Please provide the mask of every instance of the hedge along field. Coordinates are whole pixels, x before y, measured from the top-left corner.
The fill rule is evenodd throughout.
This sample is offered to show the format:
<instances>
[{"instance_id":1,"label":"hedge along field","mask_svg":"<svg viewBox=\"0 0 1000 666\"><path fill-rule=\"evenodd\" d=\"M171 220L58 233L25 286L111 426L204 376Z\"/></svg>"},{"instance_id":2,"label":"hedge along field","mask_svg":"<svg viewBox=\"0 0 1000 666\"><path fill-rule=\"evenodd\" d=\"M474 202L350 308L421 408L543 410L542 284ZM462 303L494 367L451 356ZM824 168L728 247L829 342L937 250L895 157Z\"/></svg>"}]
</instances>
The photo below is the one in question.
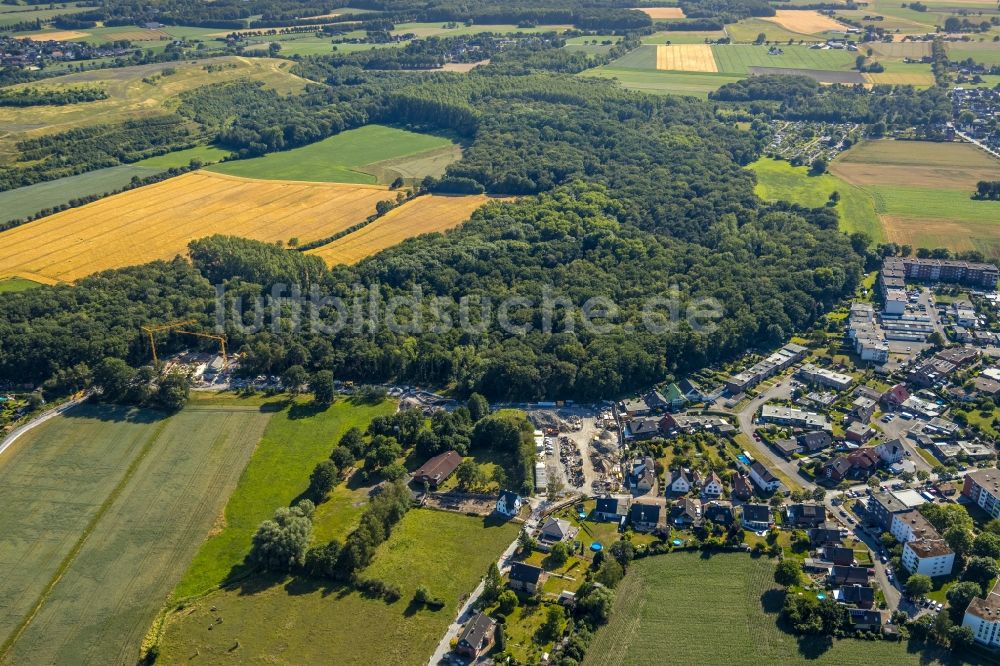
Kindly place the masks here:
<instances>
[{"instance_id":1,"label":"hedge along field","mask_svg":"<svg viewBox=\"0 0 1000 666\"><path fill-rule=\"evenodd\" d=\"M169 615L161 643L159 664L187 664L196 653L207 664L228 659L241 662L289 664L327 663L342 666L369 666L373 664L424 666L458 610L459 598L473 590L488 567L518 535L518 525L459 514L412 508L376 552L373 563L360 573L361 577L378 579L401 588L401 599L392 604L362 597L355 591L322 581L302 578L260 579L243 588L219 590ZM435 611L409 605L419 584L446 601L443 609ZM224 622L207 629L220 616Z\"/></svg>"},{"instance_id":2,"label":"hedge along field","mask_svg":"<svg viewBox=\"0 0 1000 666\"><path fill-rule=\"evenodd\" d=\"M841 198L836 208L840 218L840 228L847 233L861 231L877 242L885 241L886 236L870 195L862 189L830 173L812 177L807 167L794 167L786 161L763 158L748 166L757 175L758 183L755 189L756 194L766 201L783 200L809 207L820 207L825 205L833 191L840 192Z\"/></svg>"},{"instance_id":3,"label":"hedge along field","mask_svg":"<svg viewBox=\"0 0 1000 666\"><path fill-rule=\"evenodd\" d=\"M214 172L251 178L370 184L378 182L376 176L364 171L366 165L413 156L456 146L451 140L440 136L418 133L381 125L367 125L357 129L349 130L309 145L256 158L226 162L212 166L209 170Z\"/></svg>"},{"instance_id":4,"label":"hedge along field","mask_svg":"<svg viewBox=\"0 0 1000 666\"><path fill-rule=\"evenodd\" d=\"M185 255L189 241L221 232L268 242L298 239L303 243L326 238L365 220L382 200L394 200L396 194L381 186L253 180L200 171L189 173L62 212L0 233L0 276L18 276L45 281L73 281L99 271Z\"/></svg>"},{"instance_id":5,"label":"hedge along field","mask_svg":"<svg viewBox=\"0 0 1000 666\"><path fill-rule=\"evenodd\" d=\"M373 222L337 240L308 252L324 259L328 265L352 264L405 240L425 233L442 232L459 225L467 220L475 210L490 200L486 195L467 195L461 196L425 195L408 202L384 215Z\"/></svg>"},{"instance_id":6,"label":"hedge along field","mask_svg":"<svg viewBox=\"0 0 1000 666\"><path fill-rule=\"evenodd\" d=\"M944 650L922 650L920 645L885 641L833 640L826 644L822 638L799 637L783 632L776 624L783 598L773 581L774 563L766 558L753 558L744 553L707 555L686 552L650 557L632 563L624 580L618 586L610 621L596 633L583 662L585 666L651 666L665 663L710 666L722 664L737 666L758 666L762 664L829 666L923 666L964 663Z\"/></svg>"},{"instance_id":7,"label":"hedge along field","mask_svg":"<svg viewBox=\"0 0 1000 666\"><path fill-rule=\"evenodd\" d=\"M169 418L155 411L87 405L55 418L24 437L0 462L0 501L5 509L0 519L0 564L5 574L0 580L1 663L136 663L142 636L211 526L264 431L269 415L257 409L187 408Z\"/></svg>"},{"instance_id":8,"label":"hedge along field","mask_svg":"<svg viewBox=\"0 0 1000 666\"><path fill-rule=\"evenodd\" d=\"M328 457L344 432L355 426L364 430L373 417L395 412L395 402L384 401L376 405L358 404L341 399L329 408L318 410L303 400L291 401L279 398L270 400L261 407L271 414L271 419L258 446L225 507L221 528L204 542L172 596L176 601L201 594L223 583L242 562L250 549L252 536L261 522L272 516L276 508L288 505L308 487L310 474L317 463ZM316 521L321 521L321 511L317 511Z\"/></svg>"}]
</instances>

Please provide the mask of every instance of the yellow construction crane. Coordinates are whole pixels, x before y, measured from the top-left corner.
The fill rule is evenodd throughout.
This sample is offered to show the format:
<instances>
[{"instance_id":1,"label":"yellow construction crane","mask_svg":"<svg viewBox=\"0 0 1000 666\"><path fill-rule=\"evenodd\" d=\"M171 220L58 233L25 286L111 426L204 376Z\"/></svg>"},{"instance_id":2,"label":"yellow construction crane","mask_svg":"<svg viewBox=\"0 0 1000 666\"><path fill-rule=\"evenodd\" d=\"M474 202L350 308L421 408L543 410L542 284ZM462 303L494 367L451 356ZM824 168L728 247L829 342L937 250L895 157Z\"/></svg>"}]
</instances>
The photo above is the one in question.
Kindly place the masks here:
<instances>
[{"instance_id":1,"label":"yellow construction crane","mask_svg":"<svg viewBox=\"0 0 1000 666\"><path fill-rule=\"evenodd\" d=\"M228 365L228 358L225 337L192 331L182 330L182 327L193 325L197 322L188 320L173 322L157 326L143 326L141 329L147 333L149 339L154 365L159 364L154 334L164 331L175 331L173 332L214 340L220 343L221 354L223 358L224 367Z\"/></svg>"}]
</instances>

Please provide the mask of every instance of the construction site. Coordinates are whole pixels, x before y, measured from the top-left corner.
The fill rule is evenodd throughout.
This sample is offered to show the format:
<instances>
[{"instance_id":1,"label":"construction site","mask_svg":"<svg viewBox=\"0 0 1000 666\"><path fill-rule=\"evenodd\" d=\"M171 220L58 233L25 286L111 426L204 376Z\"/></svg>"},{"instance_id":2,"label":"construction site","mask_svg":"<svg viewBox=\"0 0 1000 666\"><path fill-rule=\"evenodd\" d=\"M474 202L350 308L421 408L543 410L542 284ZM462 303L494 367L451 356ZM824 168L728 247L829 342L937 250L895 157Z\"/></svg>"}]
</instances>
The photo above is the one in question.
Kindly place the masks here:
<instances>
[{"instance_id":1,"label":"construction site","mask_svg":"<svg viewBox=\"0 0 1000 666\"><path fill-rule=\"evenodd\" d=\"M623 486L621 438L618 424L610 408L573 406L558 408L544 408L528 410L529 417L545 438L538 450L539 462L544 465L546 481L555 477L565 490L594 495L619 491Z\"/></svg>"}]
</instances>

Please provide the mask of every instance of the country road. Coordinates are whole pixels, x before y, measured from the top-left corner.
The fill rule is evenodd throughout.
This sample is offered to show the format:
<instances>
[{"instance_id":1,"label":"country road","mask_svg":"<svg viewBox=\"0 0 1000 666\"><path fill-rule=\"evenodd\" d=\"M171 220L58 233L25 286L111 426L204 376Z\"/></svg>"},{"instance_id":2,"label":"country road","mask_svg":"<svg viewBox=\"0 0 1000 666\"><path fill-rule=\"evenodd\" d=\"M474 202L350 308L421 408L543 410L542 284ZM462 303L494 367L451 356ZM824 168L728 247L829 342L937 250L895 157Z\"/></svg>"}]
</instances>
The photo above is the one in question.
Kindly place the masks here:
<instances>
[{"instance_id":1,"label":"country road","mask_svg":"<svg viewBox=\"0 0 1000 666\"><path fill-rule=\"evenodd\" d=\"M27 423L17 428L7 435L7 437L0 441L0 456L18 439L24 434L54 417L69 410L85 401L89 396L86 395L80 398L73 399L41 414Z\"/></svg>"}]
</instances>

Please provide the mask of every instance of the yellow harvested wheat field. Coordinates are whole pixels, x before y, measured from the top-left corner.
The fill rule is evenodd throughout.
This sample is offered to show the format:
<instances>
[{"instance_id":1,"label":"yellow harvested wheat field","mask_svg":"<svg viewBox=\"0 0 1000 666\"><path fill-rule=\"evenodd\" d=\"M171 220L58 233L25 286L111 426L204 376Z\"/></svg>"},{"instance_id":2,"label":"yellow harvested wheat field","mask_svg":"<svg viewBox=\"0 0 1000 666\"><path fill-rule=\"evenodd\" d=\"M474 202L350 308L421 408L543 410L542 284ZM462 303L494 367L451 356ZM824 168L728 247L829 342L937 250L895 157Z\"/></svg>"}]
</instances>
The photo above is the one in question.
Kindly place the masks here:
<instances>
[{"instance_id":1,"label":"yellow harvested wheat field","mask_svg":"<svg viewBox=\"0 0 1000 666\"><path fill-rule=\"evenodd\" d=\"M657 45L656 56L656 70L664 70L699 72L718 72L718 67L711 46L706 44L674 44L670 45Z\"/></svg>"},{"instance_id":2,"label":"yellow harvested wheat field","mask_svg":"<svg viewBox=\"0 0 1000 666\"><path fill-rule=\"evenodd\" d=\"M897 73L884 72L880 73L863 73L866 83L873 85L901 85L924 86L930 86L934 85L935 81L933 74L929 72Z\"/></svg>"},{"instance_id":3,"label":"yellow harvested wheat field","mask_svg":"<svg viewBox=\"0 0 1000 666\"><path fill-rule=\"evenodd\" d=\"M67 41L87 37L91 33L73 30L62 30L60 31L53 31L29 35L19 36L17 38L38 42L49 41Z\"/></svg>"},{"instance_id":4,"label":"yellow harvested wheat field","mask_svg":"<svg viewBox=\"0 0 1000 666\"><path fill-rule=\"evenodd\" d=\"M474 211L490 199L485 195L448 196L440 195L425 195L417 198L393 210L370 224L331 243L307 252L321 257L330 265L355 263L369 256L417 235L448 230L467 220Z\"/></svg>"},{"instance_id":5,"label":"yellow harvested wheat field","mask_svg":"<svg viewBox=\"0 0 1000 666\"><path fill-rule=\"evenodd\" d=\"M647 7L645 8L637 8L638 10L647 14L650 18L655 20L676 19L682 19L686 18L683 10L679 7Z\"/></svg>"},{"instance_id":6,"label":"yellow harvested wheat field","mask_svg":"<svg viewBox=\"0 0 1000 666\"><path fill-rule=\"evenodd\" d=\"M394 199L396 194L381 186L249 179L198 171L97 201L82 207L64 211L0 233L0 276L21 276L44 281L74 281L96 272L162 259L167 260L186 252L189 241L215 234L235 235L268 242L298 238L302 244L325 238L354 225L374 213L377 201Z\"/></svg>"},{"instance_id":7,"label":"yellow harvested wheat field","mask_svg":"<svg viewBox=\"0 0 1000 666\"><path fill-rule=\"evenodd\" d=\"M828 31L845 31L845 26L827 16L821 14L817 11L811 10L782 10L778 9L774 17L762 17L765 21L773 22L790 31L805 34L816 34Z\"/></svg>"}]
</instances>

